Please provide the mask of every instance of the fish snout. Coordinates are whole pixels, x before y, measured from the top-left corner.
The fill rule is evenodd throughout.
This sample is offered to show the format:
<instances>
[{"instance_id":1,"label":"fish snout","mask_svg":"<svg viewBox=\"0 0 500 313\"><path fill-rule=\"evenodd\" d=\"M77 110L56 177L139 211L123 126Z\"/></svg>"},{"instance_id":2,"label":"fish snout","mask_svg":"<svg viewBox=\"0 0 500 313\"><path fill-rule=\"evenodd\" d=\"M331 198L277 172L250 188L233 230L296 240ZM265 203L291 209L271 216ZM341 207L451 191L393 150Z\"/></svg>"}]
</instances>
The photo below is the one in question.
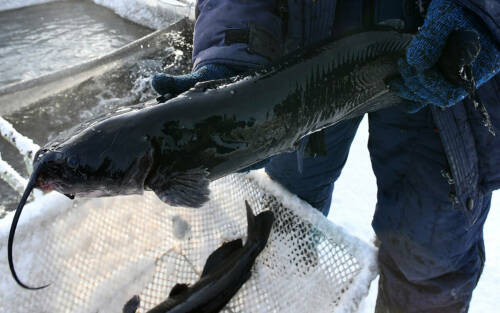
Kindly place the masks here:
<instances>
[{"instance_id":1,"label":"fish snout","mask_svg":"<svg viewBox=\"0 0 500 313\"><path fill-rule=\"evenodd\" d=\"M61 166L65 161L65 157L62 152L45 149L41 149L35 154L34 161L34 168L38 168L38 175L35 179L34 186L46 192L56 189L56 186L53 175L50 173L57 172L61 167Z\"/></svg>"}]
</instances>

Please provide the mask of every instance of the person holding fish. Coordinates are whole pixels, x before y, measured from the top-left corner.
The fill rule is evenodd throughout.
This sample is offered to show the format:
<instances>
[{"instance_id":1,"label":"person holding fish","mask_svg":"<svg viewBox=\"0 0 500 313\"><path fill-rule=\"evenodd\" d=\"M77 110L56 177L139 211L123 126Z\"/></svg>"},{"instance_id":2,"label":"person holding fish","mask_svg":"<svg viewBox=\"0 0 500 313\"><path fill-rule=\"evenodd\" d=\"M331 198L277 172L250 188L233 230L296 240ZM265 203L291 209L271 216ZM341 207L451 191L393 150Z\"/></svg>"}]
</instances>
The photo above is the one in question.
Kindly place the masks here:
<instances>
[{"instance_id":1,"label":"person holding fish","mask_svg":"<svg viewBox=\"0 0 500 313\"><path fill-rule=\"evenodd\" d=\"M353 33L371 30L394 30L416 34L399 66L401 76L390 81L390 87L402 98L399 106L368 113L370 131L369 148L378 186L378 201L372 224L379 241L380 282L376 309L376 313L415 312L467 312L472 294L483 269L485 257L482 229L488 213L493 190L500 188L500 136L495 136L500 130L500 36L500 2L493 0L275 0L232 1L228 0L197 0L193 57L194 65L192 74L177 76L158 74L152 79L152 86L161 95L178 95L200 82L228 77L271 62L294 51L328 39L337 39ZM357 117L340 123L303 139L300 145L310 147L310 156L299 147L298 151L275 156L263 164L269 176L325 214L329 212L334 184L345 164L351 143L361 120ZM473 107L478 102L467 99L468 91L443 78L436 66L449 37L457 30L470 30L479 37L481 49L468 74L476 80L477 95L489 114L486 124L483 112Z\"/></svg>"}]
</instances>

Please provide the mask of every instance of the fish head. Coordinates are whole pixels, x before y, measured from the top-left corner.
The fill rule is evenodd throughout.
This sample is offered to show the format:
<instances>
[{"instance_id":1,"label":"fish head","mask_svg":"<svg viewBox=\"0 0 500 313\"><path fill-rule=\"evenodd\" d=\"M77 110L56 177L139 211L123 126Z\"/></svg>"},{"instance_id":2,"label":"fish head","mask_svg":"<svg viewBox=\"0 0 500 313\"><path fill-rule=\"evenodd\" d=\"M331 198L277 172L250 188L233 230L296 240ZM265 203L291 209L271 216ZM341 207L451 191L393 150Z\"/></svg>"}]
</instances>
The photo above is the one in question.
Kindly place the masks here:
<instances>
[{"instance_id":1,"label":"fish head","mask_svg":"<svg viewBox=\"0 0 500 313\"><path fill-rule=\"evenodd\" d=\"M137 137L125 129L109 132L97 131L93 129L79 133L65 141L54 144L49 144L36 153L33 166L39 168L35 186L45 191L54 190L67 195L82 197L93 197L136 194L141 194L144 189L144 183L153 163L153 156L152 149L146 136Z\"/></svg>"},{"instance_id":2,"label":"fish head","mask_svg":"<svg viewBox=\"0 0 500 313\"><path fill-rule=\"evenodd\" d=\"M43 148L39 150L35 155L33 164L34 168L38 168L38 175L34 178L35 187L47 192L55 190L72 197L81 189L81 185L85 179L85 173L81 171L81 165L77 155L58 150L51 150Z\"/></svg>"},{"instance_id":3,"label":"fish head","mask_svg":"<svg viewBox=\"0 0 500 313\"><path fill-rule=\"evenodd\" d=\"M138 136L130 130L131 126L120 127L117 123L111 124L103 123L84 129L80 128L64 139L57 138L39 150L35 155L33 165L33 171L14 215L9 235L8 248L8 256L9 266L14 279L22 287L28 289L40 289L48 286L34 287L25 284L20 280L15 271L12 252L15 232L22 211L33 188L39 188L46 192L55 190L72 198L76 196L107 196L127 194L142 193L144 188L144 183L149 173L153 163L152 152L147 136Z\"/></svg>"}]
</instances>

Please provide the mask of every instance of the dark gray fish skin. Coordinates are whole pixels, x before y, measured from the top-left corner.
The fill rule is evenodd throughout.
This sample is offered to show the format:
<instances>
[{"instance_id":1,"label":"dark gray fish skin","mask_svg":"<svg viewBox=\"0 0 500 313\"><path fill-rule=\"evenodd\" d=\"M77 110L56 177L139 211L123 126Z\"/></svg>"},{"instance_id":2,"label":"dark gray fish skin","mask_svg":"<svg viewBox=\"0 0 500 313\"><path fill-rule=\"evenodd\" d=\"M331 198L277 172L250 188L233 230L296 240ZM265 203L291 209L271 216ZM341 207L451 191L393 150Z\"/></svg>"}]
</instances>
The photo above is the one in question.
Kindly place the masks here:
<instances>
[{"instance_id":1,"label":"dark gray fish skin","mask_svg":"<svg viewBox=\"0 0 500 313\"><path fill-rule=\"evenodd\" d=\"M85 196L104 196L140 193L145 189L152 189L164 202L174 205L198 207L208 200L208 182L247 167L276 154L294 150L298 141L305 136L343 120L401 102L399 98L388 90L386 79L398 75L397 59L403 55L412 35L393 32L370 32L359 34L289 56L282 62L242 77L201 83L190 90L162 104L146 103L144 108L130 111L82 127L68 139L51 143L42 149L40 155L57 154L60 163L45 164L37 184L47 189L54 189L68 195Z\"/></svg>"},{"instance_id":2,"label":"dark gray fish skin","mask_svg":"<svg viewBox=\"0 0 500 313\"><path fill-rule=\"evenodd\" d=\"M249 205L245 202L247 211L248 229L248 236L247 241L243 247L240 239L225 244L213 252L207 260L201 279L191 286L179 284L173 288L168 299L151 309L148 313L213 313L220 312L243 285L250 277L252 268L256 258L265 247L274 221L274 214L270 211L266 211L254 216Z\"/></svg>"}]
</instances>

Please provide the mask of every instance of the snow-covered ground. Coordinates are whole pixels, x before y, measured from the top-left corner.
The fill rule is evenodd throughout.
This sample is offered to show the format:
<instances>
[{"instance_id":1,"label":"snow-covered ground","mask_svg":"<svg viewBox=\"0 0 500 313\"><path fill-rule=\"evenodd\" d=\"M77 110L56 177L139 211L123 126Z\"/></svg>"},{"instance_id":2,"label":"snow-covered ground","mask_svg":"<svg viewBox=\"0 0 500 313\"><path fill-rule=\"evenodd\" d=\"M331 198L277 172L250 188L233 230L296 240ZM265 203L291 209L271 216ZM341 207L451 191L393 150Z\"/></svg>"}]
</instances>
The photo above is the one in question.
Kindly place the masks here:
<instances>
[{"instance_id":1,"label":"snow-covered ground","mask_svg":"<svg viewBox=\"0 0 500 313\"><path fill-rule=\"evenodd\" d=\"M377 190L375 177L372 171L367 145L368 139L368 125L366 117L361 124L351 148L348 160L342 174L336 184L329 219L345 228L352 234L368 242L372 242L375 235L371 227L371 222L375 207ZM500 305L500 297L498 297L498 288L500 280L500 232L498 228L500 224L500 190L494 193L491 209L485 227L484 234L486 246L486 263L484 271L477 287L474 293L469 313L483 313L498 312ZM378 279L372 283L369 294L360 309L360 313L373 313L376 299Z\"/></svg>"}]
</instances>

